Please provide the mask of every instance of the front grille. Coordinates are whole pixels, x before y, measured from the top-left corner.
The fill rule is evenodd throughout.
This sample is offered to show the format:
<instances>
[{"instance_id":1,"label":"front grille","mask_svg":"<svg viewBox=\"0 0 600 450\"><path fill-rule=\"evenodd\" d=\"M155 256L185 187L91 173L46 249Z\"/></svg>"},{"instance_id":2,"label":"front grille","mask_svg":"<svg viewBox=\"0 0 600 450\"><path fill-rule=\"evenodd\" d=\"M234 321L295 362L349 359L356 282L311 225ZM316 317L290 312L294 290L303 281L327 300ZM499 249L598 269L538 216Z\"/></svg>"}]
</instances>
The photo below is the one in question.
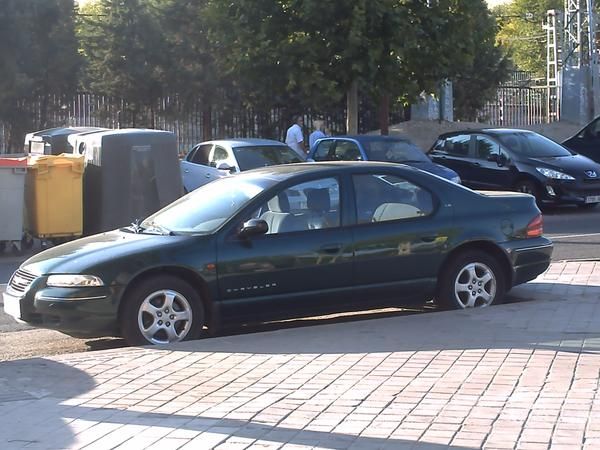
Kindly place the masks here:
<instances>
[{"instance_id":1,"label":"front grille","mask_svg":"<svg viewBox=\"0 0 600 450\"><path fill-rule=\"evenodd\" d=\"M9 286L11 290L21 293L25 292L31 284L37 277L30 273L21 269L18 269L11 278L9 282Z\"/></svg>"},{"instance_id":2,"label":"front grille","mask_svg":"<svg viewBox=\"0 0 600 450\"><path fill-rule=\"evenodd\" d=\"M600 186L600 179L596 178L584 178L583 181L585 184L596 185Z\"/></svg>"}]
</instances>

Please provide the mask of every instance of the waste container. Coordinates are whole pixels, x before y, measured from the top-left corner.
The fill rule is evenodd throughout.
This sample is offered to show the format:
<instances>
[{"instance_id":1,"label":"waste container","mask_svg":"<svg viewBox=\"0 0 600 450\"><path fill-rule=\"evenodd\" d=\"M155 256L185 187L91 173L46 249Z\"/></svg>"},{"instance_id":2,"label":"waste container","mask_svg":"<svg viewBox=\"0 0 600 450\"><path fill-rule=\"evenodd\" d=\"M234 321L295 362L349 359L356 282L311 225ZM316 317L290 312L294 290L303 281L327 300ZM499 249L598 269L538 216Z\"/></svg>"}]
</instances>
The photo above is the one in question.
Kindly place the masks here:
<instances>
[{"instance_id":1,"label":"waste container","mask_svg":"<svg viewBox=\"0 0 600 450\"><path fill-rule=\"evenodd\" d=\"M97 131L103 130L102 128L94 127L58 127L31 133L26 136L25 143L25 151L33 155L59 155L63 153L74 153L73 149L68 141L68 137L73 134Z\"/></svg>"},{"instance_id":2,"label":"waste container","mask_svg":"<svg viewBox=\"0 0 600 450\"><path fill-rule=\"evenodd\" d=\"M142 220L178 198L182 195L183 191L175 134L166 131L142 129L122 129L94 133L81 136L81 142L84 146L85 165L84 180L84 234L88 235L106 231L129 225L136 220Z\"/></svg>"},{"instance_id":3,"label":"waste container","mask_svg":"<svg viewBox=\"0 0 600 450\"><path fill-rule=\"evenodd\" d=\"M63 238L78 237L82 235L83 227L83 207L82 184L84 163L82 156L67 154L60 155L46 155L30 157L28 161L28 171L25 186L25 192L27 216L26 226L29 233L35 237L46 240L59 241Z\"/></svg>"},{"instance_id":4,"label":"waste container","mask_svg":"<svg viewBox=\"0 0 600 450\"><path fill-rule=\"evenodd\" d=\"M24 189L27 170L27 158L12 158L0 157L0 250L3 250L9 244L13 244L18 251L22 248L20 246L23 235L24 197Z\"/></svg>"}]
</instances>

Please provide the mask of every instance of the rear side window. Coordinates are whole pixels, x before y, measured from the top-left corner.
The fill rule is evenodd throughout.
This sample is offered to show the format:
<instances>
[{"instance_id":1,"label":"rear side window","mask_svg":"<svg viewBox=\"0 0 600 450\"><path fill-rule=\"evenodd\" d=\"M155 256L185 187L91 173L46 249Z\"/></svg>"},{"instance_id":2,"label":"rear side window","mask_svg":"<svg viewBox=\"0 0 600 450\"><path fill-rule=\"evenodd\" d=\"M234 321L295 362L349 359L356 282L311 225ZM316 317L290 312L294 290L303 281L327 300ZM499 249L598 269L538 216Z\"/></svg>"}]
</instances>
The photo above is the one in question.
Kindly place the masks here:
<instances>
[{"instance_id":1,"label":"rear side window","mask_svg":"<svg viewBox=\"0 0 600 450\"><path fill-rule=\"evenodd\" d=\"M469 157L469 144L471 139L471 135L458 135L447 138L444 143L444 150L447 154L455 156L464 157Z\"/></svg>"},{"instance_id":2,"label":"rear side window","mask_svg":"<svg viewBox=\"0 0 600 450\"><path fill-rule=\"evenodd\" d=\"M410 219L431 215L434 209L434 200L430 192L398 176L381 174L353 175L353 181L356 201L357 219L359 224Z\"/></svg>"}]
</instances>

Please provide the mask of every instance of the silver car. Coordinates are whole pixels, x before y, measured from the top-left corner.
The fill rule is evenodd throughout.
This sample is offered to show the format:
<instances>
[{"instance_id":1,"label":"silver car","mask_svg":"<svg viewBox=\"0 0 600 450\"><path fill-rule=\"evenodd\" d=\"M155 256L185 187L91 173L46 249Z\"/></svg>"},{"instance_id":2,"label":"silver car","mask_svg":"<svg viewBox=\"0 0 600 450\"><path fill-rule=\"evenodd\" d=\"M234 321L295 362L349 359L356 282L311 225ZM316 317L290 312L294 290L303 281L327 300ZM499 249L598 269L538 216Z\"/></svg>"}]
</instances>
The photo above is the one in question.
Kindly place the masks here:
<instances>
[{"instance_id":1,"label":"silver car","mask_svg":"<svg viewBox=\"0 0 600 450\"><path fill-rule=\"evenodd\" d=\"M218 178L244 171L266 166L303 162L302 158L294 151L284 143L274 140L247 138L242 139L218 140L203 142L195 145L181 162L182 179L185 191L190 192L203 185Z\"/></svg>"}]
</instances>

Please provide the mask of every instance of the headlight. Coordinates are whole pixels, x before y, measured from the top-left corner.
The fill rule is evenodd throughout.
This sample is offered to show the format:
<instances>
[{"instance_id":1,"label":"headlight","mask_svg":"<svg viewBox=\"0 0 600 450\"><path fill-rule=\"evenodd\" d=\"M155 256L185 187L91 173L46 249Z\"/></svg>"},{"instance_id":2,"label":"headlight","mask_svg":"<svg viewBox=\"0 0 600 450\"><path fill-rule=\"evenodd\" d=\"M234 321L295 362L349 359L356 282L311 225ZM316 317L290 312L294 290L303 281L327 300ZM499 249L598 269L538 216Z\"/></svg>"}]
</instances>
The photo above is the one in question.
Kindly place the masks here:
<instances>
[{"instance_id":1,"label":"headlight","mask_svg":"<svg viewBox=\"0 0 600 450\"><path fill-rule=\"evenodd\" d=\"M457 184L461 184L461 180L460 176L456 175L458 176L456 176L452 178L451 177L451 181Z\"/></svg>"},{"instance_id":2,"label":"headlight","mask_svg":"<svg viewBox=\"0 0 600 450\"><path fill-rule=\"evenodd\" d=\"M543 175L548 178L554 179L565 180L574 180L575 178L569 175L562 172L546 168L537 167L536 170Z\"/></svg>"},{"instance_id":3,"label":"headlight","mask_svg":"<svg viewBox=\"0 0 600 450\"><path fill-rule=\"evenodd\" d=\"M46 285L50 287L95 287L104 286L103 281L98 277L91 275L86 275L71 274L67 275L49 275Z\"/></svg>"}]
</instances>

